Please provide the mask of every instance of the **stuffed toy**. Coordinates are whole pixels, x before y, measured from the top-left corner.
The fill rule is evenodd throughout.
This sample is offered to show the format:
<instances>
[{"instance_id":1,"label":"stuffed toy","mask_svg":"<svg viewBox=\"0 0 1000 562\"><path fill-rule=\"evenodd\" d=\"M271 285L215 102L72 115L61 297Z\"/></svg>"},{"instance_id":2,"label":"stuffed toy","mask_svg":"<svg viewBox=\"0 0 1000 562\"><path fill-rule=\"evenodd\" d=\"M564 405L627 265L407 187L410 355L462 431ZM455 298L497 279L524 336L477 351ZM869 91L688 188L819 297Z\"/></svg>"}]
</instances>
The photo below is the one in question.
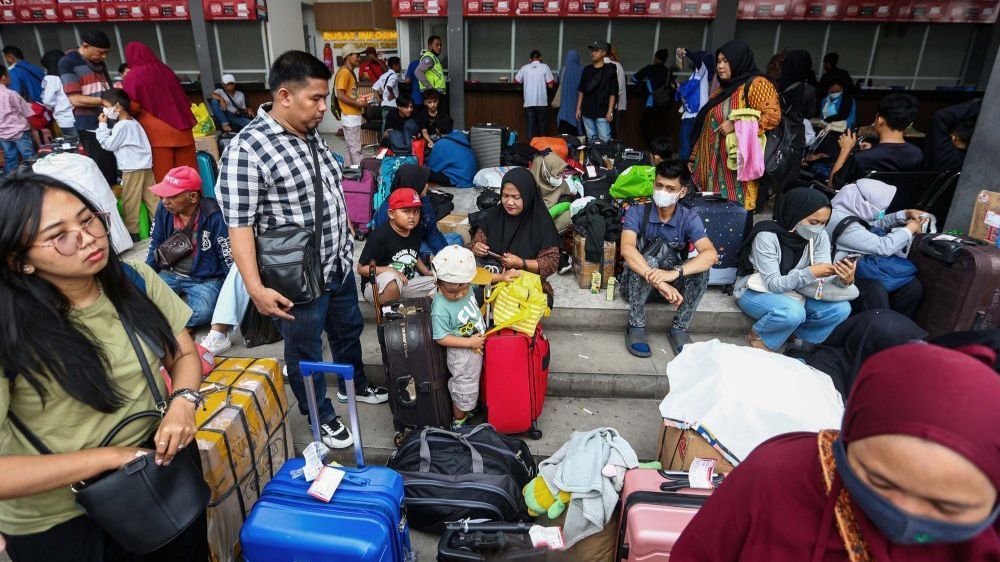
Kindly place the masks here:
<instances>
[{"instance_id":1,"label":"stuffed toy","mask_svg":"<svg viewBox=\"0 0 1000 562\"><path fill-rule=\"evenodd\" d=\"M570 500L570 493L561 490L554 496L541 476L535 476L523 489L523 495L530 515L534 518L545 513L550 520L559 517L566 508Z\"/></svg>"}]
</instances>

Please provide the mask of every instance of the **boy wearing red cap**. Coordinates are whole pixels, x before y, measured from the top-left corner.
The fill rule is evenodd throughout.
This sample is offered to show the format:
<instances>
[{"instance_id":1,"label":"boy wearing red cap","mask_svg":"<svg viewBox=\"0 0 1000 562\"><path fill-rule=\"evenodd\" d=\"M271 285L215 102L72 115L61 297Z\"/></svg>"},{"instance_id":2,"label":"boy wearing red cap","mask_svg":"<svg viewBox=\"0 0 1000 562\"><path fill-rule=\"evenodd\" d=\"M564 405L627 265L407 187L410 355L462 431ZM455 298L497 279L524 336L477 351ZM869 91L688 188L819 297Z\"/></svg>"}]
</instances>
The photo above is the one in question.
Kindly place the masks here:
<instances>
[{"instance_id":1,"label":"boy wearing red cap","mask_svg":"<svg viewBox=\"0 0 1000 562\"><path fill-rule=\"evenodd\" d=\"M413 298L427 296L434 292L435 280L430 270L419 258L420 246L425 233L420 220L422 203L419 195L411 187L394 190L389 198L388 222L378 228L368 237L357 266L357 271L362 280L363 295L367 302L373 302L372 289L369 279L369 265L374 262L376 266L376 276L381 302L390 302L405 298Z\"/></svg>"},{"instance_id":2,"label":"boy wearing red cap","mask_svg":"<svg viewBox=\"0 0 1000 562\"><path fill-rule=\"evenodd\" d=\"M215 199L201 197L202 181L197 171L189 166L180 166L169 171L162 182L151 187L150 191L163 199L156 209L146 263L159 273L160 277L188 304L193 313L187 325L189 330L209 324L223 283L233 263L228 230L219 206ZM189 238L189 251L169 250L183 237ZM216 334L225 339L229 326L212 326L213 331L206 339Z\"/></svg>"}]
</instances>

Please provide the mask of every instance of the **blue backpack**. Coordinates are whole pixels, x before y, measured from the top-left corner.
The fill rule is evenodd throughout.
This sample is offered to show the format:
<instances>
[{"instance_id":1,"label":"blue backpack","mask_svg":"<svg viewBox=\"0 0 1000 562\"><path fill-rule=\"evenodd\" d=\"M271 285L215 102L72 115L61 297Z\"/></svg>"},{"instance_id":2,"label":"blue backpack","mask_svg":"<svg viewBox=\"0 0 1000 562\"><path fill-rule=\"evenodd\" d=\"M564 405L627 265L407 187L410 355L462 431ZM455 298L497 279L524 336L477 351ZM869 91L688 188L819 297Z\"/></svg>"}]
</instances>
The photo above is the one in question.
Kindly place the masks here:
<instances>
[{"instance_id":1,"label":"blue backpack","mask_svg":"<svg viewBox=\"0 0 1000 562\"><path fill-rule=\"evenodd\" d=\"M907 259L897 256L883 256L865 255L857 262L856 276L860 278L875 280L882 284L889 293L906 285L916 278L917 267ZM847 227L856 223L881 236L886 234L883 229L874 228L858 216L849 216L841 220L835 228L831 240L831 256L835 256L837 252L836 242Z\"/></svg>"}]
</instances>

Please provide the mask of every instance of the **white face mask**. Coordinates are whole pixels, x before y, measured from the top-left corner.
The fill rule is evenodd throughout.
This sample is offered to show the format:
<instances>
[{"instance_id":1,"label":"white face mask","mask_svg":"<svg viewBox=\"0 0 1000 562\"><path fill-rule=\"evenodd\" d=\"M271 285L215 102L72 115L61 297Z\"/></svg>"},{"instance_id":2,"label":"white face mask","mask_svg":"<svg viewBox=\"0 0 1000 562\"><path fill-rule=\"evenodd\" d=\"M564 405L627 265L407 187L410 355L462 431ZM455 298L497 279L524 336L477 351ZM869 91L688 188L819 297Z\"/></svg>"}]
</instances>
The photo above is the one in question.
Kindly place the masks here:
<instances>
[{"instance_id":1,"label":"white face mask","mask_svg":"<svg viewBox=\"0 0 1000 562\"><path fill-rule=\"evenodd\" d=\"M825 227L823 225L819 225L797 224L794 231L801 237L807 240L814 240L824 231Z\"/></svg>"},{"instance_id":2,"label":"white face mask","mask_svg":"<svg viewBox=\"0 0 1000 562\"><path fill-rule=\"evenodd\" d=\"M112 107L103 107L103 112L106 117L110 120L117 120L119 117L119 112L116 108Z\"/></svg>"},{"instance_id":3,"label":"white face mask","mask_svg":"<svg viewBox=\"0 0 1000 562\"><path fill-rule=\"evenodd\" d=\"M654 190L652 196L655 205L659 208L666 208L676 204L680 198L680 193L673 193L663 190Z\"/></svg>"}]
</instances>

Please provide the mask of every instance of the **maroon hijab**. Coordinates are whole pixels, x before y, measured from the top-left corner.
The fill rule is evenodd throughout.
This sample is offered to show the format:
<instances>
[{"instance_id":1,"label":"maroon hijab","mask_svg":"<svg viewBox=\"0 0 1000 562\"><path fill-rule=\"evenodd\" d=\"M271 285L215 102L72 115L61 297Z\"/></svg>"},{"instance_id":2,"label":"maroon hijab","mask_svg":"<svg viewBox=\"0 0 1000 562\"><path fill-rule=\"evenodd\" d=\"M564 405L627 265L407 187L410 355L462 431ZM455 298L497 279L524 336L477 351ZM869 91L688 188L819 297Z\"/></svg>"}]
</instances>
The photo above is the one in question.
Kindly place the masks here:
<instances>
[{"instance_id":1,"label":"maroon hijab","mask_svg":"<svg viewBox=\"0 0 1000 562\"><path fill-rule=\"evenodd\" d=\"M126 59L129 69L123 83L124 89L131 99L141 105L144 110L148 111L177 130L190 130L197 123L190 109L190 104L175 74L168 66L161 62L149 47L139 42L131 42L125 47Z\"/></svg>"},{"instance_id":2,"label":"maroon hijab","mask_svg":"<svg viewBox=\"0 0 1000 562\"><path fill-rule=\"evenodd\" d=\"M849 559L832 514L833 501L823 481L816 433L792 433L771 439L754 450L722 484L680 537L671 555L672 562L716 562L729 561L762 562L843 562ZM961 454L983 471L1000 491L1000 378L991 368L995 356L986 348L951 350L927 344L909 344L877 354L864 364L850 396L843 421L842 436L845 443L883 434L910 435L941 444ZM929 545L897 545L889 542L853 501L853 512L874 561L938 562L965 561L1000 562L1000 523L965 543Z\"/></svg>"}]
</instances>

